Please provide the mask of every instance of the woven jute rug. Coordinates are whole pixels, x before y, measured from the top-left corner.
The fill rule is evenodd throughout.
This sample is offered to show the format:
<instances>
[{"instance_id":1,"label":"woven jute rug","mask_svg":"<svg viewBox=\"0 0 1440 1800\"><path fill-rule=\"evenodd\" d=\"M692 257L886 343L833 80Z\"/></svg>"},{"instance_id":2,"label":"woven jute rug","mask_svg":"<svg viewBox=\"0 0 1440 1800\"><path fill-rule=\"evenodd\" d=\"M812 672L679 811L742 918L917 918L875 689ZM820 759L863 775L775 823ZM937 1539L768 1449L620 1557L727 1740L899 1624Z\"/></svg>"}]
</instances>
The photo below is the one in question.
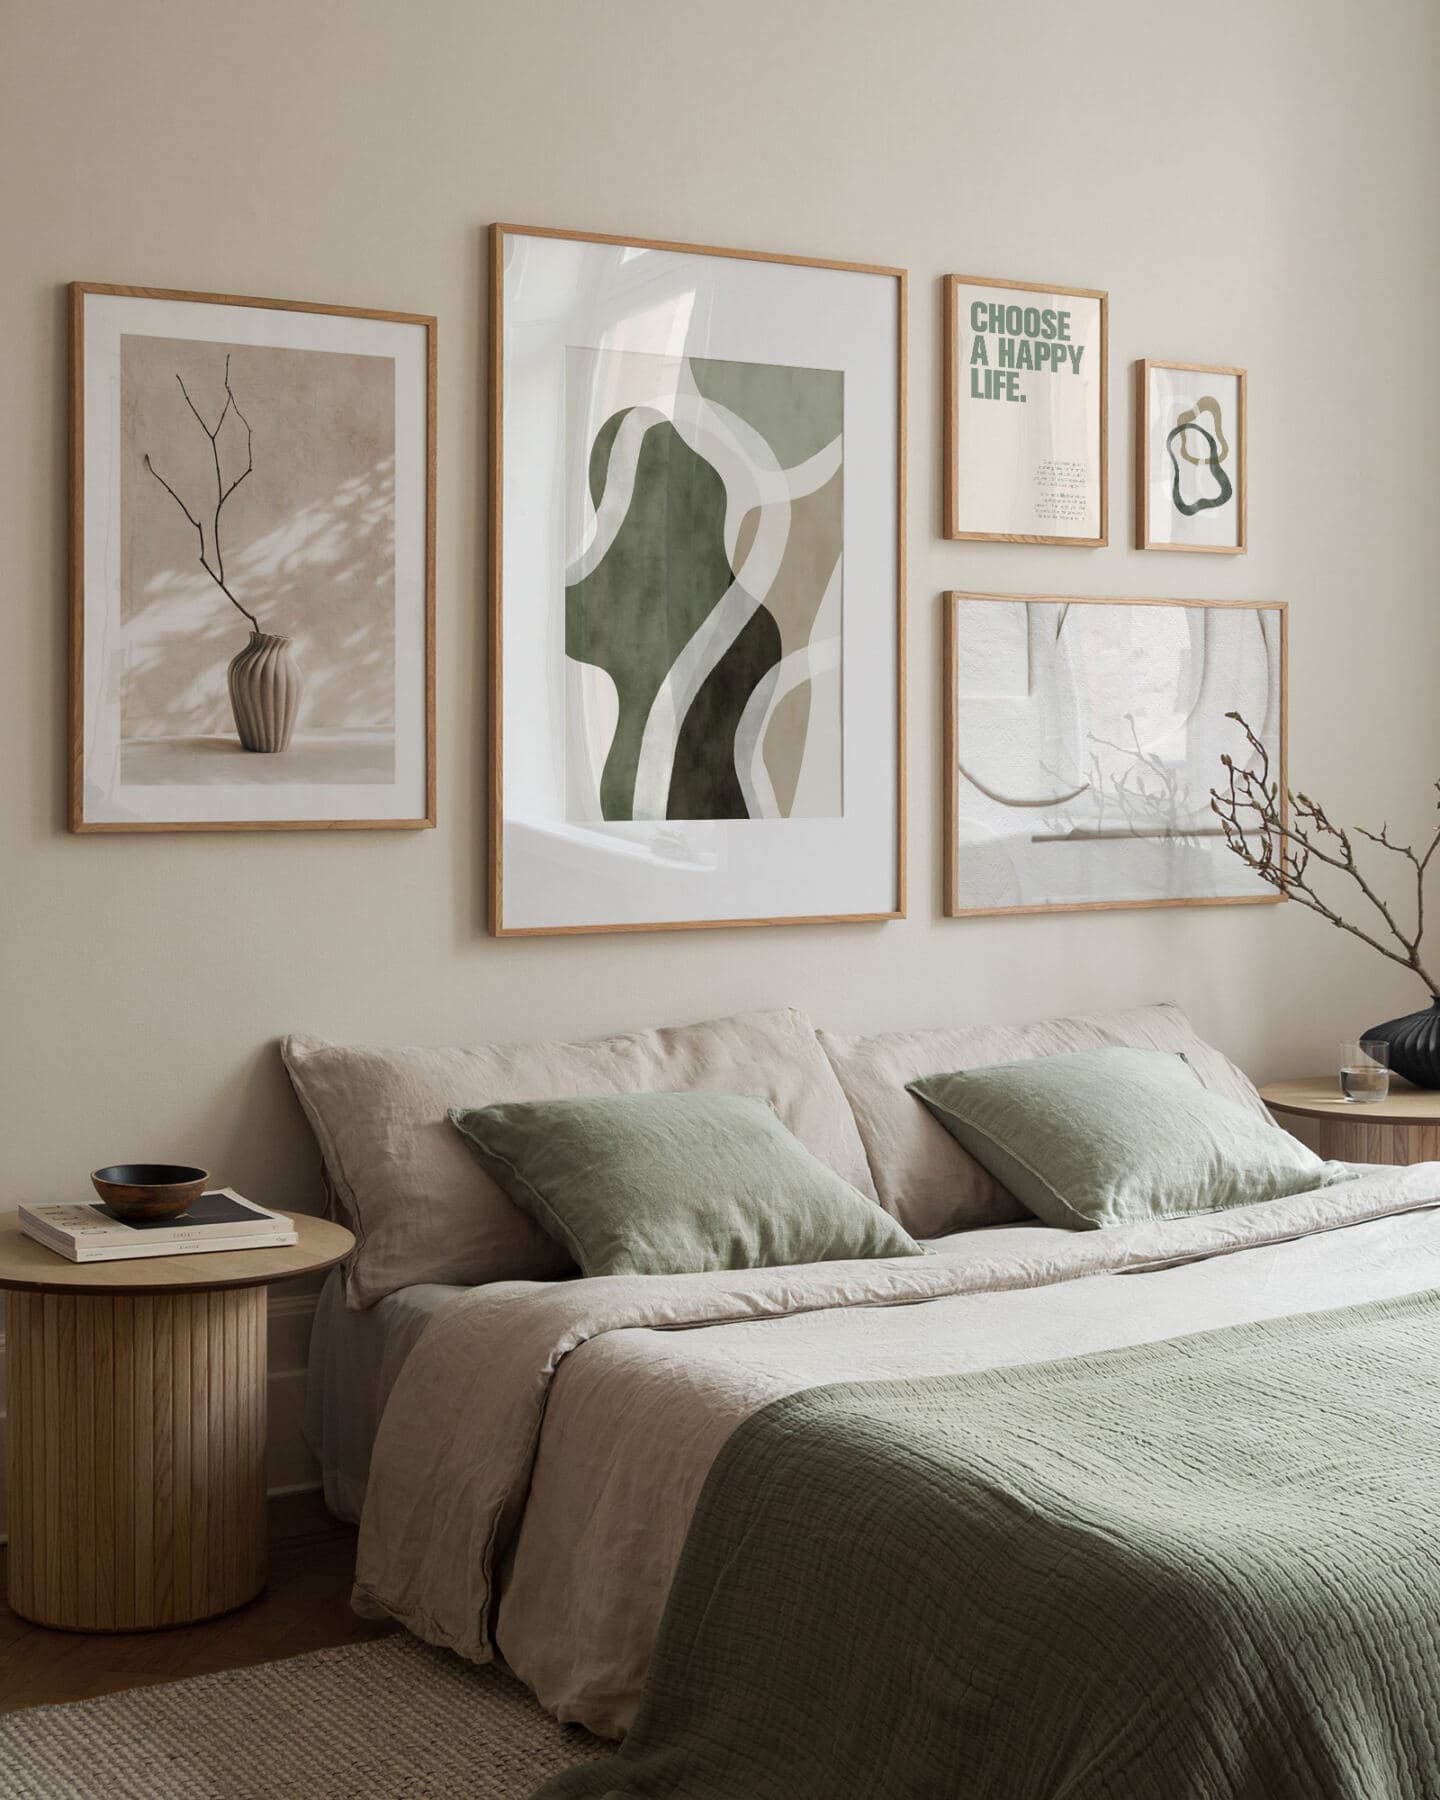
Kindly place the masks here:
<instances>
[{"instance_id":1,"label":"woven jute rug","mask_svg":"<svg viewBox=\"0 0 1440 1800\"><path fill-rule=\"evenodd\" d=\"M561 1726L545 1714L523 1686L498 1668L477 1668L402 1633L380 1640L76 1703L26 1709L0 1717L0 1794L7 1800L299 1800L442 1800L524 1800L545 1777L613 1748L577 1728Z\"/></svg>"}]
</instances>

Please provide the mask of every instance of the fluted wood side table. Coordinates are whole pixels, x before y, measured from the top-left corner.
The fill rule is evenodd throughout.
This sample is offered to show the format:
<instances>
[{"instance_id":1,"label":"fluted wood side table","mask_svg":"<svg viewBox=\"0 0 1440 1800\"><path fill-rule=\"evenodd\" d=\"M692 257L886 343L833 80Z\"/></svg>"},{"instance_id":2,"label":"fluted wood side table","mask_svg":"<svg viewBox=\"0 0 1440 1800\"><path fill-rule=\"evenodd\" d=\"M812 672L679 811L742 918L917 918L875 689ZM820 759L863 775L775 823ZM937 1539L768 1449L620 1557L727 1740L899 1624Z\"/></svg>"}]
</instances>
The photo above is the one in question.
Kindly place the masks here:
<instances>
[{"instance_id":1,"label":"fluted wood side table","mask_svg":"<svg viewBox=\"0 0 1440 1800\"><path fill-rule=\"evenodd\" d=\"M1386 1100L1371 1104L1346 1102L1339 1093L1337 1075L1273 1083L1260 1089L1261 1097L1283 1126L1293 1116L1315 1121L1316 1152L1323 1157L1339 1161L1398 1164L1440 1160L1440 1091L1417 1089L1393 1076Z\"/></svg>"},{"instance_id":2,"label":"fluted wood side table","mask_svg":"<svg viewBox=\"0 0 1440 1800\"><path fill-rule=\"evenodd\" d=\"M266 1286L331 1267L354 1242L344 1227L297 1215L298 1243L289 1247L75 1264L22 1235L14 1215L0 1217L0 1287L6 1290L9 1452L9 1603L15 1612L38 1624L79 1631L133 1631L190 1623L234 1608L258 1595L266 1579Z\"/></svg>"}]
</instances>

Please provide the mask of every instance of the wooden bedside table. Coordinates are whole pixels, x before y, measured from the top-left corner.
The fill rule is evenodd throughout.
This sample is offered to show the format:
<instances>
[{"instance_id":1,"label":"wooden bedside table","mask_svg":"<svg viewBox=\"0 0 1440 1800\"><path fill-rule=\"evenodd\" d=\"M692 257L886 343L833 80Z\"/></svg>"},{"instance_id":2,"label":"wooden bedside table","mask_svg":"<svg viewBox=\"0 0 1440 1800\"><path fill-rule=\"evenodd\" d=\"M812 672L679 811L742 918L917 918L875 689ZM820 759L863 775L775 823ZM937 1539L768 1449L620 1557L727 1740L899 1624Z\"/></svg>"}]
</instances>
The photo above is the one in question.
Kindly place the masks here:
<instances>
[{"instance_id":1,"label":"wooden bedside table","mask_svg":"<svg viewBox=\"0 0 1440 1800\"><path fill-rule=\"evenodd\" d=\"M1274 1083L1259 1089L1261 1097L1283 1125L1289 1115L1318 1121L1316 1149L1322 1157L1339 1161L1402 1164L1440 1159L1440 1092L1415 1088L1393 1076L1386 1100L1371 1104L1345 1102L1339 1094L1338 1075Z\"/></svg>"},{"instance_id":2,"label":"wooden bedside table","mask_svg":"<svg viewBox=\"0 0 1440 1800\"><path fill-rule=\"evenodd\" d=\"M258 1595L266 1579L265 1496L267 1325L265 1286L331 1267L354 1243L349 1231L325 1220L295 1216L295 1246L77 1264L22 1235L14 1214L0 1217L0 1287L6 1290L9 1449L9 1602L15 1612L38 1624L79 1631L133 1631L189 1623L235 1608Z\"/></svg>"}]
</instances>

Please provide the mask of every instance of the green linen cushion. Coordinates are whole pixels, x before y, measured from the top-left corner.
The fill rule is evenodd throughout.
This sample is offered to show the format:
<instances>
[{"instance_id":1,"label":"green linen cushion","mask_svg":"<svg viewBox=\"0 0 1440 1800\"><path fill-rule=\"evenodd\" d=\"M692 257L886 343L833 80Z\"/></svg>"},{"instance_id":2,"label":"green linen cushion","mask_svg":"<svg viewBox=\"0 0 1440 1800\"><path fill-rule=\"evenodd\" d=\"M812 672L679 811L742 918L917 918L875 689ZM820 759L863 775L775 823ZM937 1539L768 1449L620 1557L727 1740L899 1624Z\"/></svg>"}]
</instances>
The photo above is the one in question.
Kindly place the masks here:
<instances>
[{"instance_id":1,"label":"green linen cushion","mask_svg":"<svg viewBox=\"0 0 1440 1800\"><path fill-rule=\"evenodd\" d=\"M786 1129L768 1100L702 1091L514 1102L448 1112L486 1170L516 1204L568 1249L586 1276L632 1273L667 1274L923 1254L922 1248L883 1210L814 1156Z\"/></svg>"},{"instance_id":2,"label":"green linen cushion","mask_svg":"<svg viewBox=\"0 0 1440 1800\"><path fill-rule=\"evenodd\" d=\"M1281 1128L1267 1123L1242 1106L1207 1090L1182 1056L1153 1050L1106 1047L917 1078L906 1085L962 1145L1031 1212L1050 1225L1084 1229L1209 1212L1307 1191L1345 1176L1344 1166L1325 1163Z\"/></svg>"}]
</instances>

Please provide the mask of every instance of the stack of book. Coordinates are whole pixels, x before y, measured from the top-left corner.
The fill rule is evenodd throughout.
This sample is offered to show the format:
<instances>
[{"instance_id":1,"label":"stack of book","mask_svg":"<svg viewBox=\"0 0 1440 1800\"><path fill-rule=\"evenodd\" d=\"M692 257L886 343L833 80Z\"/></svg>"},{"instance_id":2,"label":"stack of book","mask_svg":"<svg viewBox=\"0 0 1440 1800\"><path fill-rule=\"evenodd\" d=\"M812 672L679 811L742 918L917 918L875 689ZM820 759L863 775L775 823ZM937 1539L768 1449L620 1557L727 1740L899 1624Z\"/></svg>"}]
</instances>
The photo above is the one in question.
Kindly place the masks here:
<instances>
[{"instance_id":1,"label":"stack of book","mask_svg":"<svg viewBox=\"0 0 1440 1800\"><path fill-rule=\"evenodd\" d=\"M287 1246L298 1241L292 1221L226 1188L204 1193L184 1215L170 1220L126 1222L103 1202L30 1206L19 1206L20 1231L43 1245L76 1263Z\"/></svg>"}]
</instances>

